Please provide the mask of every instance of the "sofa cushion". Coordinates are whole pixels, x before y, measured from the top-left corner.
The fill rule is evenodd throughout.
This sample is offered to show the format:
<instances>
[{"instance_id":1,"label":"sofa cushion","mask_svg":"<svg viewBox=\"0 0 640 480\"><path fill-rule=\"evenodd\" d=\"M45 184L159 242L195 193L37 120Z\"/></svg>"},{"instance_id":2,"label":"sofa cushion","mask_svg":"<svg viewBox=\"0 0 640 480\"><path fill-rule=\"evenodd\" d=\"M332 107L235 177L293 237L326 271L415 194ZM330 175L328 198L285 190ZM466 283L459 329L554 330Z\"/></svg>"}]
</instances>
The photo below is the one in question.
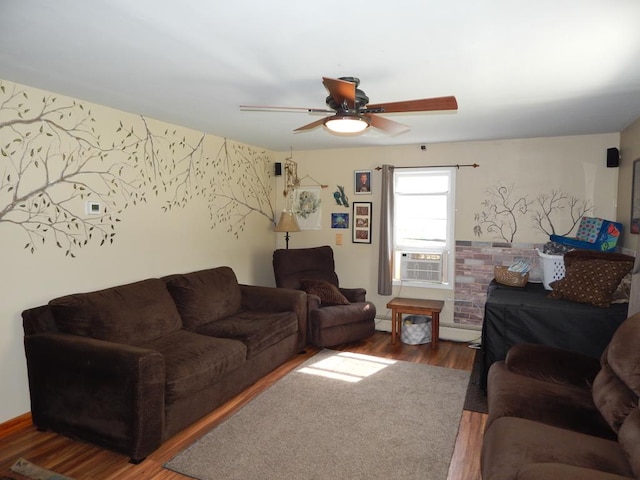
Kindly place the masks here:
<instances>
[{"instance_id":1,"label":"sofa cushion","mask_svg":"<svg viewBox=\"0 0 640 480\"><path fill-rule=\"evenodd\" d=\"M132 345L140 345L180 329L183 324L173 301L163 281L159 279L150 279L88 293L74 294L54 299L49 302L57 325L60 331L107 341Z\"/></svg>"},{"instance_id":2,"label":"sofa cushion","mask_svg":"<svg viewBox=\"0 0 640 480\"><path fill-rule=\"evenodd\" d=\"M481 460L483 480L513 480L519 478L519 471L527 465L537 463L558 463L615 474L627 477L633 476L624 453L617 441L609 440L539 423L521 418L504 417L497 420L489 426L484 435Z\"/></svg>"},{"instance_id":3,"label":"sofa cushion","mask_svg":"<svg viewBox=\"0 0 640 480\"><path fill-rule=\"evenodd\" d=\"M144 347L157 351L164 357L166 376L165 403L169 405L178 399L199 391L244 364L246 360L246 347L242 342L226 339L210 337L184 330L180 330L144 345Z\"/></svg>"},{"instance_id":4,"label":"sofa cushion","mask_svg":"<svg viewBox=\"0 0 640 480\"><path fill-rule=\"evenodd\" d=\"M184 274L176 274L164 278L168 289L175 302L185 328L192 329L204 324L238 313L241 307L241 290L234 272L230 267L220 267Z\"/></svg>"},{"instance_id":5,"label":"sofa cushion","mask_svg":"<svg viewBox=\"0 0 640 480\"><path fill-rule=\"evenodd\" d=\"M297 315L292 312L264 313L259 312L247 311L197 327L194 331L200 334L217 337L239 340L247 346L247 358L251 358L271 346L289 336L297 333L298 327Z\"/></svg>"},{"instance_id":6,"label":"sofa cushion","mask_svg":"<svg viewBox=\"0 0 640 480\"><path fill-rule=\"evenodd\" d=\"M322 305L348 305L350 302L339 290L336 286L328 282L320 280L313 280L305 279L301 281L301 287L307 294L314 294L319 297Z\"/></svg>"}]
</instances>

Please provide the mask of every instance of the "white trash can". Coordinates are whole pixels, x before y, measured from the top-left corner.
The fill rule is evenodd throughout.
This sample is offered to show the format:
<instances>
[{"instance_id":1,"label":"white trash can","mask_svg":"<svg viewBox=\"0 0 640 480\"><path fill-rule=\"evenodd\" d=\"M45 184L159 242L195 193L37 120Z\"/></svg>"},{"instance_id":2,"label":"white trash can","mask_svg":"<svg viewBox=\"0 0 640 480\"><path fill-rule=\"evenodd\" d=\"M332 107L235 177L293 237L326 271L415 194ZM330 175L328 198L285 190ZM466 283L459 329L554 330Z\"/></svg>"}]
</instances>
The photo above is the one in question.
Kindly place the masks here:
<instances>
[{"instance_id":1,"label":"white trash can","mask_svg":"<svg viewBox=\"0 0 640 480\"><path fill-rule=\"evenodd\" d=\"M414 345L430 343L432 339L431 330L431 324L432 320L430 316L416 315L410 315L403 318L401 328L401 333L400 338L402 343Z\"/></svg>"}]
</instances>

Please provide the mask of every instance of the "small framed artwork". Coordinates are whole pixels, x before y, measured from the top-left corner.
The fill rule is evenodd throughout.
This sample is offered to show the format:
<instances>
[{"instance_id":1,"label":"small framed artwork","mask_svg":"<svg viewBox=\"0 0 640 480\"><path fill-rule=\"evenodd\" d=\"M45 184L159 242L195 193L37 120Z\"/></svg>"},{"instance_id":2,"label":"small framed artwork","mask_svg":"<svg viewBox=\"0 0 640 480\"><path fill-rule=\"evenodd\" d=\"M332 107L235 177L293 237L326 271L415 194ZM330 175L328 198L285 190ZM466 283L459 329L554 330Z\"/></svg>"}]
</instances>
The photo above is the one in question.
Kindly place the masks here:
<instances>
[{"instance_id":1,"label":"small framed artwork","mask_svg":"<svg viewBox=\"0 0 640 480\"><path fill-rule=\"evenodd\" d=\"M354 184L354 190L355 194L364 195L371 195L371 170L358 170L360 171L355 171L354 176L355 183Z\"/></svg>"},{"instance_id":2,"label":"small framed artwork","mask_svg":"<svg viewBox=\"0 0 640 480\"><path fill-rule=\"evenodd\" d=\"M349 228L349 213L331 213L331 228L338 229L344 229Z\"/></svg>"},{"instance_id":3,"label":"small framed artwork","mask_svg":"<svg viewBox=\"0 0 640 480\"><path fill-rule=\"evenodd\" d=\"M353 216L352 239L352 243L371 243L371 230L372 208L372 202L353 202Z\"/></svg>"}]
</instances>

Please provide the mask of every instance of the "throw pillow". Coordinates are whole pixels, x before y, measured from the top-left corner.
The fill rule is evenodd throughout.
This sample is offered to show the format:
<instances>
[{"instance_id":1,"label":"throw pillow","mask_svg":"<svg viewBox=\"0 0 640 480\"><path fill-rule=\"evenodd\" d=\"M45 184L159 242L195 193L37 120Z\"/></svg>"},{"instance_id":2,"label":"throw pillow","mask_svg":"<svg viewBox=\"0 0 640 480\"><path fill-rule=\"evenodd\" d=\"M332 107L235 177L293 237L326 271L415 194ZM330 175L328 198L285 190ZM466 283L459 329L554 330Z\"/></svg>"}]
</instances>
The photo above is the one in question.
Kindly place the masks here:
<instances>
[{"instance_id":1,"label":"throw pillow","mask_svg":"<svg viewBox=\"0 0 640 480\"><path fill-rule=\"evenodd\" d=\"M633 267L633 262L627 261L613 261L598 259L575 262L566 268L565 278L549 283L553 289L549 296L553 298L558 298L605 307L611 304L613 294L622 279Z\"/></svg>"},{"instance_id":2,"label":"throw pillow","mask_svg":"<svg viewBox=\"0 0 640 480\"><path fill-rule=\"evenodd\" d=\"M350 303L338 289L336 286L328 282L319 280L301 280L301 287L307 294L314 294L320 297L321 304L330 305L346 305Z\"/></svg>"},{"instance_id":3,"label":"throw pillow","mask_svg":"<svg viewBox=\"0 0 640 480\"><path fill-rule=\"evenodd\" d=\"M568 268L573 264L580 261L599 260L630 262L634 262L635 258L632 256L620 253L610 252L604 252L592 250L576 249L568 252L564 253L564 263L566 268Z\"/></svg>"}]
</instances>

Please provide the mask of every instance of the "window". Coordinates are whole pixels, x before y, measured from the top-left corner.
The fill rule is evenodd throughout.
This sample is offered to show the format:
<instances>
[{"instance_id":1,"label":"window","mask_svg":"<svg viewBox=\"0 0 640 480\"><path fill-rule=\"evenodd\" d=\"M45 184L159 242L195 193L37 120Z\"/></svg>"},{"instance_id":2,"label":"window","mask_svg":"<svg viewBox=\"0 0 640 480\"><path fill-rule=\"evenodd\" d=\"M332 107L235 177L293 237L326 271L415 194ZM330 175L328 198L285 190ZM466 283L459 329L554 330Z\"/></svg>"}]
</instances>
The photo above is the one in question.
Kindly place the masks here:
<instances>
[{"instance_id":1,"label":"window","mask_svg":"<svg viewBox=\"0 0 640 480\"><path fill-rule=\"evenodd\" d=\"M394 271L393 278L395 283L401 282L406 285L436 288L453 288L453 270L455 175L455 168L412 168L408 169L395 169L394 174L394 242L393 246L394 258Z\"/></svg>"}]
</instances>

